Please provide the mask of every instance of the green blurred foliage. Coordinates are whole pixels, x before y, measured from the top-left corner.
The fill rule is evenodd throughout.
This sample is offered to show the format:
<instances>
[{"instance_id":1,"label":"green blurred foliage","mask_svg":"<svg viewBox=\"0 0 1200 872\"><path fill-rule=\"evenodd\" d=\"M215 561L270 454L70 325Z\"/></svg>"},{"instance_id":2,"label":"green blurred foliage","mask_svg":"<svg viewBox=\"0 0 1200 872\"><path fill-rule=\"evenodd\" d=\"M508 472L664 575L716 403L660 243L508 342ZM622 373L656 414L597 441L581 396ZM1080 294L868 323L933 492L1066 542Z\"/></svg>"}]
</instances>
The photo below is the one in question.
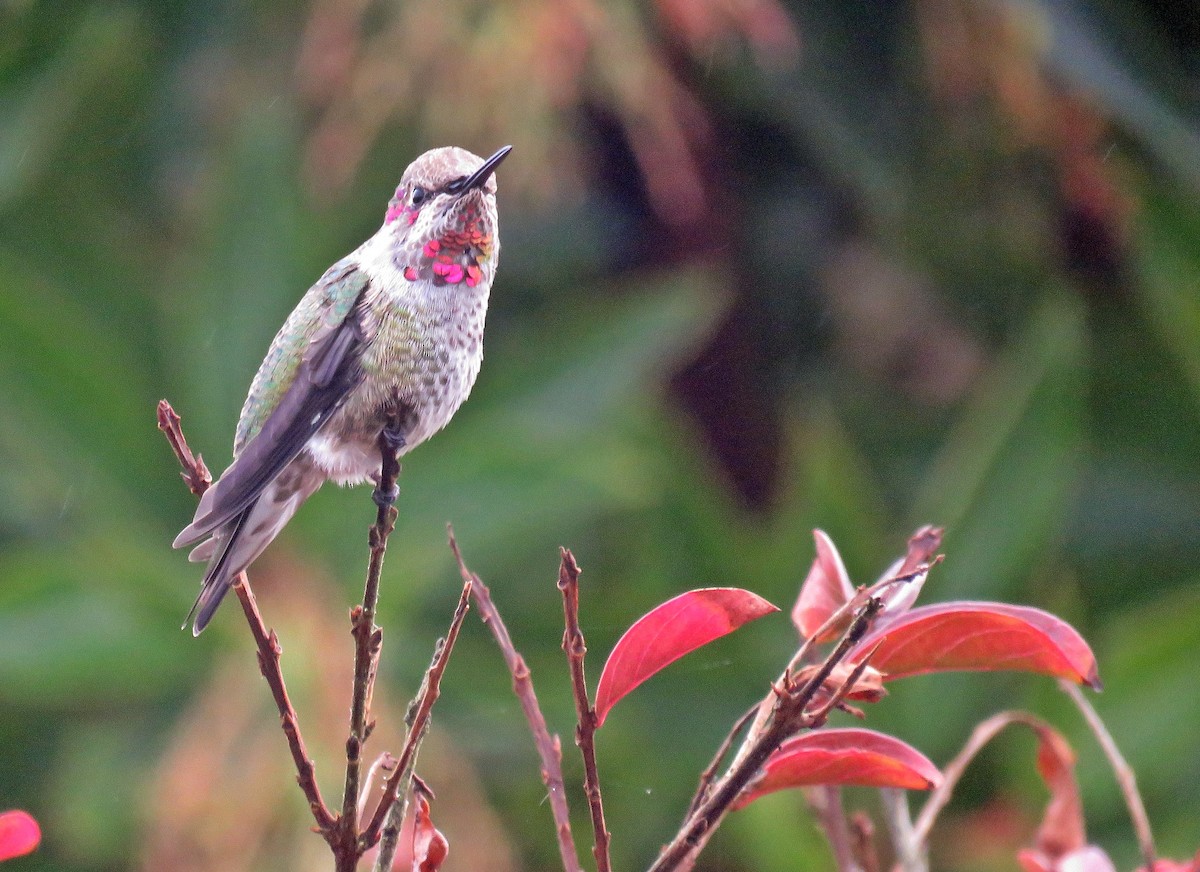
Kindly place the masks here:
<instances>
[{"instance_id":1,"label":"green blurred foliage","mask_svg":"<svg viewBox=\"0 0 1200 872\"><path fill-rule=\"evenodd\" d=\"M872 580L921 522L946 525L945 560L926 586L925 599L986 598L1041 605L1072 621L1095 646L1107 688L1096 703L1138 774L1164 855L1191 855L1200 811L1193 736L1200 709L1191 657L1200 639L1200 149L1197 129L1200 35L1186 13L1149 2L802 2L603 4L583 29L554 3L246 4L0 2L0 807L26 807L45 825L44 847L13 869L99 870L137 867L158 812L149 799L159 760L222 656L256 669L233 608L199 642L177 631L200 574L168 545L193 505L153 421L155 401L169 396L213 469L223 468L243 393L274 331L314 276L376 228L396 177L412 155L449 137L479 153L515 142L500 178L504 250L489 323L487 361L474 395L447 431L407 459L383 597L385 695L398 709L415 687L459 588L443 526L452 521L469 564L484 577L531 667L551 726L564 737L568 784L580 784L555 582L558 545L570 546L584 568L583 617L593 678L621 630L654 604L691 586L748 586L786 608L655 677L614 711L600 736L600 761L616 868L644 867L677 825L698 773L735 717L762 694L796 643L785 614L811 559L814 525L833 535L856 582ZM473 621L458 645L434 723L474 767L525 868L555 868L556 848L531 743L490 637ZM1136 846L1109 771L1077 715L1046 681L1022 675L929 676L899 683L868 719L945 763L975 722L999 708L1027 706L1053 719L1078 748L1091 838L1132 869ZM322 578L328 602L349 603L358 593L372 508L366 492L325 490L308 504L271 551ZM796 796L778 796L735 815L705 854L704 869L828 868L830 855ZM981 762L951 811L961 827L993 796L1016 797L1033 822L1044 800L1028 743L1016 738ZM309 672L350 659L348 644L291 663ZM261 593L268 614L286 593L275 570ZM590 845L581 791L574 792L578 843ZM437 63L433 82L405 62Z\"/></svg>"}]
</instances>

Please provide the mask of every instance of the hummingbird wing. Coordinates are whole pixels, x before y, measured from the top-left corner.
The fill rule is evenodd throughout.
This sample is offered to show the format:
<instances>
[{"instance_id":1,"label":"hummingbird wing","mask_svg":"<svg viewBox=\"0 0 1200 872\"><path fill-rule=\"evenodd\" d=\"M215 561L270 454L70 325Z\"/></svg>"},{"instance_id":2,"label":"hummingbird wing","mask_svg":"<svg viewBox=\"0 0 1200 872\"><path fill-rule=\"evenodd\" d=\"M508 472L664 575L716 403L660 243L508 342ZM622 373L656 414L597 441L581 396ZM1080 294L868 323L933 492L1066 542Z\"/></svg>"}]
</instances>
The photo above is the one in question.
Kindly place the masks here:
<instances>
[{"instance_id":1,"label":"hummingbird wing","mask_svg":"<svg viewBox=\"0 0 1200 872\"><path fill-rule=\"evenodd\" d=\"M173 544L178 548L195 542L235 519L252 504L341 406L362 380L361 356L365 340L361 302L370 280L352 265L335 274L333 269L313 291L319 290L317 328L277 403L259 424L252 413L244 412L239 428L239 443L248 436L236 459L202 497L193 522L180 533ZM252 397L260 383L282 385L279 370L287 356L276 353L281 342L277 339L252 388ZM287 324L280 336L288 332Z\"/></svg>"}]
</instances>

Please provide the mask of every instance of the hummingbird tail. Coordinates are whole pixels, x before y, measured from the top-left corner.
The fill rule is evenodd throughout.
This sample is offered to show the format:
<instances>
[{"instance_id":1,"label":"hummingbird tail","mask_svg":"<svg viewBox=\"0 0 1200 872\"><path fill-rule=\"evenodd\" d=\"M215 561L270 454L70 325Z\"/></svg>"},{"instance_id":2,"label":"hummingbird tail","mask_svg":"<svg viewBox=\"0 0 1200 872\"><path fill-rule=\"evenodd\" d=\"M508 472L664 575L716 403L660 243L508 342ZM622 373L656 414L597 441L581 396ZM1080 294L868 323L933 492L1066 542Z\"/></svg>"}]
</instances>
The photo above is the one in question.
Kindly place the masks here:
<instances>
[{"instance_id":1,"label":"hummingbird tail","mask_svg":"<svg viewBox=\"0 0 1200 872\"><path fill-rule=\"evenodd\" d=\"M193 636L198 636L207 626L232 584L231 578L227 576L205 584L195 602L183 626L194 617Z\"/></svg>"},{"instance_id":2,"label":"hummingbird tail","mask_svg":"<svg viewBox=\"0 0 1200 872\"><path fill-rule=\"evenodd\" d=\"M215 537L210 536L192 549L188 556L188 561L195 563L206 563L211 560L217 546L217 541Z\"/></svg>"},{"instance_id":3,"label":"hummingbird tail","mask_svg":"<svg viewBox=\"0 0 1200 872\"><path fill-rule=\"evenodd\" d=\"M245 525L254 508L254 503L217 532L200 547L206 547L210 561L202 583L201 591L185 619L183 626L193 621L193 636L198 636L207 626L230 587L233 579L245 566L235 567L232 560Z\"/></svg>"},{"instance_id":4,"label":"hummingbird tail","mask_svg":"<svg viewBox=\"0 0 1200 872\"><path fill-rule=\"evenodd\" d=\"M298 508L322 483L323 477L307 464L302 464L282 475L266 487L261 496L215 531L212 537L195 549L201 558L209 560L201 590L183 626L194 619L192 635L197 636L205 629L237 575L248 567L276 537Z\"/></svg>"}]
</instances>

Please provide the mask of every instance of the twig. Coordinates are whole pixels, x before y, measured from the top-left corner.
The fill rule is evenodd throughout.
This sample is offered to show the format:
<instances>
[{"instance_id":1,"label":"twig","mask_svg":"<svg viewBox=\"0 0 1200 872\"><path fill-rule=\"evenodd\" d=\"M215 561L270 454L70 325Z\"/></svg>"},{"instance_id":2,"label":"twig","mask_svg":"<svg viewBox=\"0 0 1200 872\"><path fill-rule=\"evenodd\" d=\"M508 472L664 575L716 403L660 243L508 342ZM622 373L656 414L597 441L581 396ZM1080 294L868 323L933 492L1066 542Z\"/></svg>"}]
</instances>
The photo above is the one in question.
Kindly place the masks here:
<instances>
[{"instance_id":1,"label":"twig","mask_svg":"<svg viewBox=\"0 0 1200 872\"><path fill-rule=\"evenodd\" d=\"M363 849L360 844L358 805L363 747L373 727L370 717L370 707L383 633L374 623L378 600L381 572L388 538L393 530L397 513L392 503L400 467L397 455L399 443L392 441L387 434L398 431L399 421L397 413L389 413L386 424L377 441L381 459L381 473L376 489L377 517L369 532L370 555L362 603L351 610L351 634L355 641L354 674L349 730L346 746L346 764L342 811L338 824L337 844L333 845L337 872L353 872Z\"/></svg>"},{"instance_id":2,"label":"twig","mask_svg":"<svg viewBox=\"0 0 1200 872\"><path fill-rule=\"evenodd\" d=\"M1025 725L1037 732L1050 728L1046 722L1028 713L1019 711L1002 711L977 724L961 750L942 770L942 781L931 792L922 807L912 831L912 838L923 853L937 817L948 802L965 770L982 748L1007 726L1017 723Z\"/></svg>"},{"instance_id":3,"label":"twig","mask_svg":"<svg viewBox=\"0 0 1200 872\"><path fill-rule=\"evenodd\" d=\"M562 646L569 663L577 717L576 742L583 758L585 774L584 786L589 805L595 839L593 854L597 864L597 872L610 872L609 848L610 836L606 826L595 755L594 736L596 728L596 714L589 701L584 668L586 645L579 622L579 567L569 549L561 548L558 586L563 598L565 628Z\"/></svg>"},{"instance_id":4,"label":"twig","mask_svg":"<svg viewBox=\"0 0 1200 872\"><path fill-rule=\"evenodd\" d=\"M389 752L385 751L375 760L369 768L359 795L359 815L361 819L366 814L366 805L370 795L371 789L379 772L390 773L395 770L397 759Z\"/></svg>"},{"instance_id":5,"label":"twig","mask_svg":"<svg viewBox=\"0 0 1200 872\"><path fill-rule=\"evenodd\" d=\"M803 726L801 719L807 706L835 668L864 636L883 603L879 598L871 597L855 616L842 638L814 675L798 689L785 681L775 689L775 699L770 716L761 731L752 732L729 770L715 785L710 796L687 819L672 841L664 848L649 872L667 872L678 868L701 849L732 803L781 743Z\"/></svg>"},{"instance_id":6,"label":"twig","mask_svg":"<svg viewBox=\"0 0 1200 872\"><path fill-rule=\"evenodd\" d=\"M849 616L869 605L871 610L871 621L886 604L881 595L889 589L908 582L924 571L928 571L929 566L923 564L912 571L881 579L868 588L861 586L812 633L804 639L788 663L778 681L779 686L787 686L791 679L815 648L818 640L845 622ZM757 707L753 722L747 732L747 737L735 756L730 771L740 766L753 744L753 738L761 736L768 723L777 713L778 699L768 695ZM927 528L921 528L910 542L910 555L915 554L913 542L926 534ZM856 620L851 620L843 636L843 644L850 635ZM689 817L696 811L697 801L694 797L688 813ZM838 655L839 661L853 649L852 645ZM863 625L857 639L865 634L867 625ZM828 677L827 673L821 677L821 684ZM852 682L847 689L852 689Z\"/></svg>"},{"instance_id":7,"label":"twig","mask_svg":"<svg viewBox=\"0 0 1200 872\"><path fill-rule=\"evenodd\" d=\"M909 808L907 792L898 788L880 788L880 794L884 811L884 818L896 850L896 867L904 872L928 872L929 865L926 847L923 842L917 839Z\"/></svg>"},{"instance_id":8,"label":"twig","mask_svg":"<svg viewBox=\"0 0 1200 872\"><path fill-rule=\"evenodd\" d=\"M874 840L874 826L869 815L861 811L855 811L850 818L850 824L852 843L852 851L858 864L864 872L879 872L880 866Z\"/></svg>"},{"instance_id":9,"label":"twig","mask_svg":"<svg viewBox=\"0 0 1200 872\"><path fill-rule=\"evenodd\" d=\"M1096 711L1077 685L1059 678L1059 686L1071 699L1082 714L1099 743L1113 769L1116 780L1126 802L1147 870L1155 870L1156 852L1149 820L1139 791L1136 784L1136 775L1122 755L1113 738Z\"/></svg>"},{"instance_id":10,"label":"twig","mask_svg":"<svg viewBox=\"0 0 1200 872\"><path fill-rule=\"evenodd\" d=\"M157 416L158 428L164 433L183 469L181 475L192 493L199 498L211 484L211 475L200 454L193 454L181 430L181 418L166 399L158 401Z\"/></svg>"},{"instance_id":11,"label":"twig","mask_svg":"<svg viewBox=\"0 0 1200 872\"><path fill-rule=\"evenodd\" d=\"M864 604L875 602L872 608L872 619L888 604L883 594L890 589L907 583L926 572L939 561L940 557L930 564L923 564L912 571L881 579L869 587L859 587L850 598L831 614L809 637L805 638L790 660L780 679L784 683L794 674L816 646L816 641L845 620L847 616L863 608ZM750 730L750 736L758 733L763 727L772 710L772 700L768 697L759 709L758 716ZM845 684L848 691L853 689L853 682ZM922 528L915 537L922 535L926 528ZM855 682L863 670L858 669ZM849 636L849 625L845 635Z\"/></svg>"},{"instance_id":12,"label":"twig","mask_svg":"<svg viewBox=\"0 0 1200 872\"><path fill-rule=\"evenodd\" d=\"M809 637L804 639L785 669L784 677L793 672L806 660L809 654L816 646L816 640L846 619L849 615L861 608L867 601L870 595L866 589L860 586L849 600L832 613Z\"/></svg>"},{"instance_id":13,"label":"twig","mask_svg":"<svg viewBox=\"0 0 1200 872\"><path fill-rule=\"evenodd\" d=\"M281 648L276 633L265 626L246 575L243 571L235 578L233 586L258 648L257 657L260 670L268 685L274 698L297 772L297 781L307 799L318 828L328 841L337 821L324 802L315 778L315 766L307 751L298 723L297 715L288 695L281 668Z\"/></svg>"},{"instance_id":14,"label":"twig","mask_svg":"<svg viewBox=\"0 0 1200 872\"><path fill-rule=\"evenodd\" d=\"M709 764L700 776L698 786L689 804L687 813L689 817L695 810L707 797L721 763L724 759L736 738L755 715L759 707L758 702L743 714L735 723L717 750Z\"/></svg>"},{"instance_id":15,"label":"twig","mask_svg":"<svg viewBox=\"0 0 1200 872\"><path fill-rule=\"evenodd\" d=\"M829 842L834 856L836 866L839 872L862 872L854 857L851 832L843 807L841 788L836 785L825 785L811 789L810 799L817 798L812 803L816 808L818 818Z\"/></svg>"},{"instance_id":16,"label":"twig","mask_svg":"<svg viewBox=\"0 0 1200 872\"><path fill-rule=\"evenodd\" d=\"M514 691L526 716L542 764L541 775L547 788L550 807L555 824L562 865L565 872L582 872L573 838L561 767L561 747L557 736L550 735L536 697L528 668L523 658L516 650L487 588L476 574L467 568L458 547L452 528L448 528L449 544L458 564L463 580L471 584L472 596L479 609L481 618L490 630L498 645L512 675Z\"/></svg>"},{"instance_id":17,"label":"twig","mask_svg":"<svg viewBox=\"0 0 1200 872\"><path fill-rule=\"evenodd\" d=\"M257 646L257 657L260 670L271 690L297 771L297 781L305 796L320 832L329 842L336 823L335 818L323 800L315 778L315 766L305 747L295 710L290 700L281 670L281 649L276 634L265 626L246 575L243 571L235 579L232 586L237 595ZM183 469L182 476L194 495L201 496L211 483L211 476L199 454L193 454L181 430L181 418L165 399L159 402L157 410L158 426L164 433Z\"/></svg>"},{"instance_id":18,"label":"twig","mask_svg":"<svg viewBox=\"0 0 1200 872\"><path fill-rule=\"evenodd\" d=\"M812 728L818 728L826 723L829 713L835 708L840 707L846 696L852 691L867 668L883 641L883 639L870 649L854 667L850 674L832 694L828 700L815 712L806 712L807 725Z\"/></svg>"},{"instance_id":19,"label":"twig","mask_svg":"<svg viewBox=\"0 0 1200 872\"><path fill-rule=\"evenodd\" d=\"M359 838L359 850L364 851L381 841L381 846L376 865L376 870L390 870L395 852L400 829L408 799L409 785L416 777L414 771L421 743L428 731L433 707L440 694L440 683L469 607L471 588L470 583L465 583L445 638L438 643L430 666L425 675L408 717L408 734L404 746L391 774L385 782L383 795L369 823Z\"/></svg>"},{"instance_id":20,"label":"twig","mask_svg":"<svg viewBox=\"0 0 1200 872\"><path fill-rule=\"evenodd\" d=\"M917 530L910 539L905 559L894 574L880 579L869 587L859 586L851 597L837 609L807 638L802 643L789 662L784 674L795 671L806 658L819 639L846 619L848 615L860 608L869 596L884 598L884 592L901 585L907 584L922 575L927 573L942 560L942 555L930 556L940 546L942 530L928 525Z\"/></svg>"}]
</instances>

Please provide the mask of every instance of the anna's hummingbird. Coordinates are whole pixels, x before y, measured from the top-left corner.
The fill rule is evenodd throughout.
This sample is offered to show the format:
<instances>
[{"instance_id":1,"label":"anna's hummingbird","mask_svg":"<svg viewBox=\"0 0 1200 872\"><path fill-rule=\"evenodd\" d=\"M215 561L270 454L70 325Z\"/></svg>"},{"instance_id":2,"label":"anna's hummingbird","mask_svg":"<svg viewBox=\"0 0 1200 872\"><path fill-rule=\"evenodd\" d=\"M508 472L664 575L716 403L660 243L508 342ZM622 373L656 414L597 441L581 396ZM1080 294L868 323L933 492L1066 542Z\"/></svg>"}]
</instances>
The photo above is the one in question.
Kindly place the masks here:
<instances>
[{"instance_id":1,"label":"anna's hummingbird","mask_svg":"<svg viewBox=\"0 0 1200 872\"><path fill-rule=\"evenodd\" d=\"M469 394L481 366L485 316L499 250L495 170L512 148L506 145L486 160L455 146L430 150L410 164L387 207L383 227L353 252L333 265L306 293L274 339L252 383L237 426L233 462L201 498L193 521L173 541L176 548L203 541L190 554L191 561L209 561L200 594L192 609L194 636L206 627L235 576L259 556L305 500L328 479L347 485L379 480L382 465L378 442L390 413L401 421L399 431L386 434L402 455L445 426Z\"/></svg>"}]
</instances>

